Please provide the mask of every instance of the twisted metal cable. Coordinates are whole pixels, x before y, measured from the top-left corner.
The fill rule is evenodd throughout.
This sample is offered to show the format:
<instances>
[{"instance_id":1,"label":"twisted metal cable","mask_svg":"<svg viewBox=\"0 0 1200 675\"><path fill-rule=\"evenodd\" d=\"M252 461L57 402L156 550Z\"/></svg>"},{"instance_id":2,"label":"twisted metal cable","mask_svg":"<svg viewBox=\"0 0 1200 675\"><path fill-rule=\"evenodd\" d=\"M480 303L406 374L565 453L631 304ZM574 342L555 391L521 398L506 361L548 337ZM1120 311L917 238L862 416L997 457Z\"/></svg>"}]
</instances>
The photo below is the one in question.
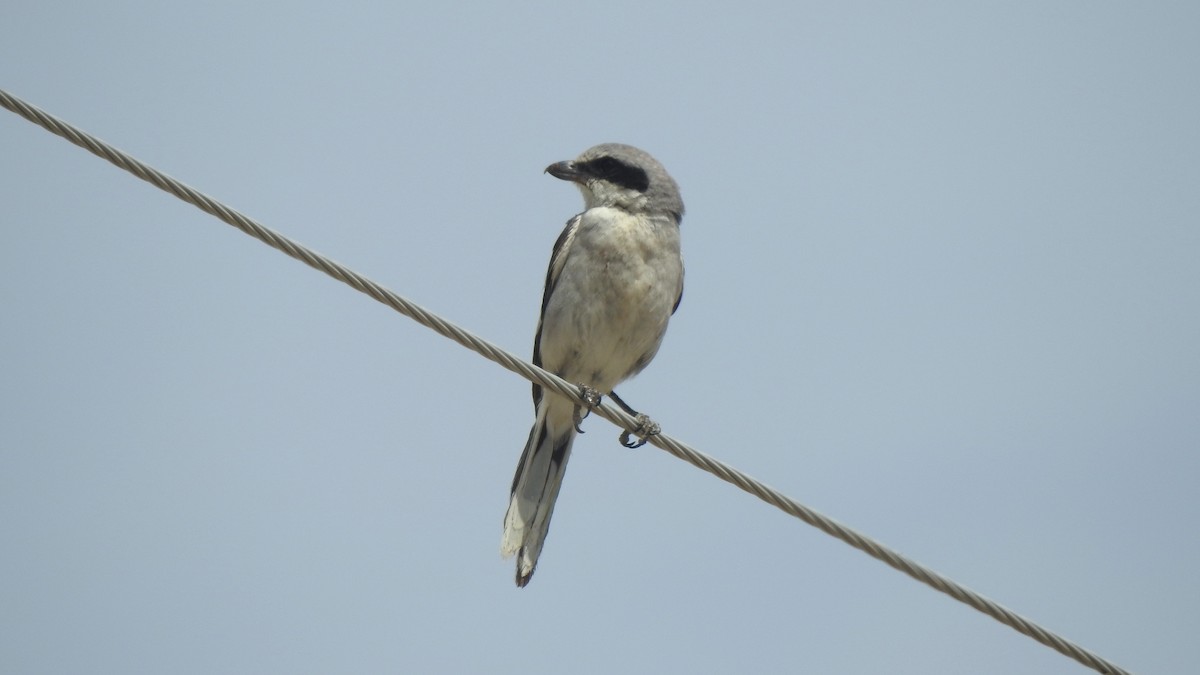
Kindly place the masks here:
<instances>
[{"instance_id":1,"label":"twisted metal cable","mask_svg":"<svg viewBox=\"0 0 1200 675\"><path fill-rule=\"evenodd\" d=\"M150 166L0 89L0 105L81 147L278 250L346 284L440 334L518 374L585 406L577 386L516 356L451 323L349 269L293 241ZM723 480L929 586L973 608L1100 673L1128 675L1128 671L1042 627L1007 608L804 505L757 480L665 434L650 436L649 443ZM635 434L638 426L634 417L607 402L593 409L597 414Z\"/></svg>"}]
</instances>

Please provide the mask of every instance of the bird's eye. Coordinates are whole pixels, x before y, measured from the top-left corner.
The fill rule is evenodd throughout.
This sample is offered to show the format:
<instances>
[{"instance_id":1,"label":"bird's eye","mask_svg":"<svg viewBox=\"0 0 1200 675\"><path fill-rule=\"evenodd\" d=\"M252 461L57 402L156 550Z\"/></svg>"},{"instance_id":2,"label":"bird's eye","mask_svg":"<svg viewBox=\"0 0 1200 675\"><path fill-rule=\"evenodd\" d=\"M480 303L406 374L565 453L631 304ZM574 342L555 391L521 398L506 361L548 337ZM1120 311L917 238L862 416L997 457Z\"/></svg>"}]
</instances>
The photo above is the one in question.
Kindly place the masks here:
<instances>
[{"instance_id":1,"label":"bird's eye","mask_svg":"<svg viewBox=\"0 0 1200 675\"><path fill-rule=\"evenodd\" d=\"M605 156L592 161L592 165L596 172L606 177L616 174L622 168L622 164L617 160L611 157Z\"/></svg>"},{"instance_id":2,"label":"bird's eye","mask_svg":"<svg viewBox=\"0 0 1200 675\"><path fill-rule=\"evenodd\" d=\"M649 179L647 173L639 167L629 165L611 156L602 156L587 162L589 172L596 177L628 189L643 192L649 187Z\"/></svg>"}]
</instances>

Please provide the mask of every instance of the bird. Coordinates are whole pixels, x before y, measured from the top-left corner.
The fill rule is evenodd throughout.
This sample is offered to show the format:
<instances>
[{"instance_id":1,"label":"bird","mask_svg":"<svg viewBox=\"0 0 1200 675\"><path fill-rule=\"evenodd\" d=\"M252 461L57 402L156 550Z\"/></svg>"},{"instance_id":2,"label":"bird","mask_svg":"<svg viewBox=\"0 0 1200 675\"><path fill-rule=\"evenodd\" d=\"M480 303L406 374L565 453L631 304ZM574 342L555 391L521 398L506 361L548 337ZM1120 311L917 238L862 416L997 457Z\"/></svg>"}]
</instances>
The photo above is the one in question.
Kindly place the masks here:
<instances>
[{"instance_id":1,"label":"bird","mask_svg":"<svg viewBox=\"0 0 1200 675\"><path fill-rule=\"evenodd\" d=\"M570 219L556 241L551 255L533 349L533 363L579 386L590 411L606 394L638 420L638 442L630 443L628 430L620 438L627 447L637 447L660 429L649 418L630 409L612 389L642 371L658 352L670 319L682 300L684 272L680 243L680 225L685 210L678 186L662 164L648 153L629 144L605 143L589 148L573 160L553 163L544 170L553 177L574 183L584 196L584 210ZM516 556L516 586L525 587L534 576L576 433L582 433L579 405L536 384L532 387L535 419L514 475L501 543L502 557Z\"/></svg>"}]
</instances>

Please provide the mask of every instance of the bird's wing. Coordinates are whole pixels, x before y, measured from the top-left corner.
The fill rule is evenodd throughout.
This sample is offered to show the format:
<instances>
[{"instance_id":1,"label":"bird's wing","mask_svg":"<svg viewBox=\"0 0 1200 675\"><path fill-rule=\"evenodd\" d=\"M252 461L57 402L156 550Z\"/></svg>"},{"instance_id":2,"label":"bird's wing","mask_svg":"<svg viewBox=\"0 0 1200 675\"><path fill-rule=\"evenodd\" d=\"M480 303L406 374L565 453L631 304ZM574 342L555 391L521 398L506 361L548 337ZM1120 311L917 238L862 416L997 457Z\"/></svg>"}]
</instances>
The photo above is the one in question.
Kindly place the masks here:
<instances>
[{"instance_id":1,"label":"bird's wing","mask_svg":"<svg viewBox=\"0 0 1200 675\"><path fill-rule=\"evenodd\" d=\"M681 267L679 282L679 288L677 297L672 308L671 313L673 315L679 307L682 301L684 286L684 271Z\"/></svg>"},{"instance_id":2,"label":"bird's wing","mask_svg":"<svg viewBox=\"0 0 1200 675\"><path fill-rule=\"evenodd\" d=\"M583 214L578 214L569 220L556 241L552 253L547 272L544 293L534 342L533 355L533 364L542 367L540 347L545 312L569 254L571 246L581 221ZM541 399L542 395L542 387L535 383L532 388L535 410Z\"/></svg>"}]
</instances>

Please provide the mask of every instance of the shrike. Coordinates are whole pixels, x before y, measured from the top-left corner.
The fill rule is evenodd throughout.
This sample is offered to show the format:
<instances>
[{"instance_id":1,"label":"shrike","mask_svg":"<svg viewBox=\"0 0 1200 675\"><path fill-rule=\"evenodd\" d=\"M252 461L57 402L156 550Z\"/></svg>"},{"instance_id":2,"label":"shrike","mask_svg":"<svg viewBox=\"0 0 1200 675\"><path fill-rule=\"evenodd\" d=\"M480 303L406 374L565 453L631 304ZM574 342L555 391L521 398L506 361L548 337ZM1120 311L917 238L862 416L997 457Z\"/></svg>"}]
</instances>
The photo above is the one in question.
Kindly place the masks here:
<instances>
[{"instance_id":1,"label":"shrike","mask_svg":"<svg viewBox=\"0 0 1200 675\"><path fill-rule=\"evenodd\" d=\"M676 183L657 160L640 149L620 144L601 144L587 150L575 160L552 164L545 170L554 177L576 183L583 195L586 210L570 219L555 244L550 261L533 352L533 362L571 382L580 384L582 395L595 406L603 395L611 395L624 409L630 410L612 391L616 385L640 372L658 352L670 318L682 298L684 270L681 256L679 226L685 209ZM516 584L522 588L530 581L542 549L573 441L581 419L577 404L533 384L535 420L514 477L501 545L502 556L517 555ZM658 426L639 414L641 444Z\"/></svg>"}]
</instances>

